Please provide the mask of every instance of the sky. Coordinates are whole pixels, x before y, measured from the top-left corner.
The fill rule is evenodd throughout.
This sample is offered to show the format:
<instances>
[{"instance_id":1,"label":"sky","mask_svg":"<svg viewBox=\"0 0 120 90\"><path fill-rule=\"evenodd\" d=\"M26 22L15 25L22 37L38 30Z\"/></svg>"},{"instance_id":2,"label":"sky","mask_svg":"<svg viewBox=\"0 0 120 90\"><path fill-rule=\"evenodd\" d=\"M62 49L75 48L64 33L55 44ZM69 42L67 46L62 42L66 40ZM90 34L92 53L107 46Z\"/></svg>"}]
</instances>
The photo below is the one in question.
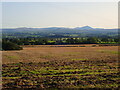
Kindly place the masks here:
<instances>
[{"instance_id":1,"label":"sky","mask_svg":"<svg viewBox=\"0 0 120 90\"><path fill-rule=\"evenodd\" d=\"M118 26L118 3L116 2L3 2L2 5L2 28L14 28L25 27L34 28L53 27L68 27L72 28L76 27L89 26L97 28L117 28Z\"/></svg>"}]
</instances>

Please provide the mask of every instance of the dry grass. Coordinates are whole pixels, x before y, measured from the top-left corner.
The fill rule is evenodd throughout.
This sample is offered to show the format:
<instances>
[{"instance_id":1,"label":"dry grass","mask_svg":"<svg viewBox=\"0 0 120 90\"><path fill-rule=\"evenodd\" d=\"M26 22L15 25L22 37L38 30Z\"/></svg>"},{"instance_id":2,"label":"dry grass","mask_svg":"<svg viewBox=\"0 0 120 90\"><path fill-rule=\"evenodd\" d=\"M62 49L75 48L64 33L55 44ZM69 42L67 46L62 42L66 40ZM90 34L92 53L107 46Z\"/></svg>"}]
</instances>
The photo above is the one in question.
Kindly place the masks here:
<instances>
[{"instance_id":1,"label":"dry grass","mask_svg":"<svg viewBox=\"0 0 120 90\"><path fill-rule=\"evenodd\" d=\"M25 45L24 50L18 51L3 51L3 87L6 88L11 88L9 87L16 88L56 88L106 88L117 88L118 86L119 78L120 78L118 74L118 46L108 46L98 47L100 46L94 47L87 46L85 47L53 47L47 46L41 45L43 46L26 46Z\"/></svg>"},{"instance_id":2,"label":"dry grass","mask_svg":"<svg viewBox=\"0 0 120 90\"><path fill-rule=\"evenodd\" d=\"M113 58L113 59L117 59L118 55L117 52L118 54L118 47L116 46L108 46L106 47L25 47L24 50L18 51L3 51L3 57L2 55L3 60L3 64L10 63L27 62L44 62L54 60L60 60L77 59L81 59L96 60L96 59L105 60ZM115 52L117 53L114 53Z\"/></svg>"}]
</instances>

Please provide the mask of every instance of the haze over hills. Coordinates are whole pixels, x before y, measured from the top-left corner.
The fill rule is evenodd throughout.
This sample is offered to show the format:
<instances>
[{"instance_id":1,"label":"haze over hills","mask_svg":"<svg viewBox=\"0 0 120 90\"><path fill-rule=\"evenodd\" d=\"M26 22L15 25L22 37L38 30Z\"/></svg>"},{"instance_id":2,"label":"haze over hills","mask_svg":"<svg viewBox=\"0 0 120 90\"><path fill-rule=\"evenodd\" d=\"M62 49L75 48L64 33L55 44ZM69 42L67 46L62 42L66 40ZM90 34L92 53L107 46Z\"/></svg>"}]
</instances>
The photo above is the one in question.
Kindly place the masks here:
<instances>
[{"instance_id":1,"label":"haze over hills","mask_svg":"<svg viewBox=\"0 0 120 90\"><path fill-rule=\"evenodd\" d=\"M55 27L39 28L29 28L25 27L17 28L12 28L2 29L3 37L6 36L13 36L20 37L18 36L22 37L21 36L25 37L29 36L38 37L82 37L97 36L104 36L102 35L106 36L104 35L110 36L114 36L118 35L118 29L110 29L98 28L94 28L89 26L86 26L82 27L69 28L63 27Z\"/></svg>"},{"instance_id":2,"label":"haze over hills","mask_svg":"<svg viewBox=\"0 0 120 90\"><path fill-rule=\"evenodd\" d=\"M104 30L114 30L110 29L100 28L95 28L88 26L85 26L81 27L77 27L73 28L59 27L54 27L40 28L30 28L26 27L14 28L10 29L12 28L6 28L1 30L30 30L34 29L39 30L37 29L42 30L40 29L44 30L42 29L46 30L44 29L55 30L60 30L64 29L64 30L68 29L77 30L99 30L97 29L101 30L99 29ZM114 28L115 31L116 30L118 29L116 29Z\"/></svg>"}]
</instances>

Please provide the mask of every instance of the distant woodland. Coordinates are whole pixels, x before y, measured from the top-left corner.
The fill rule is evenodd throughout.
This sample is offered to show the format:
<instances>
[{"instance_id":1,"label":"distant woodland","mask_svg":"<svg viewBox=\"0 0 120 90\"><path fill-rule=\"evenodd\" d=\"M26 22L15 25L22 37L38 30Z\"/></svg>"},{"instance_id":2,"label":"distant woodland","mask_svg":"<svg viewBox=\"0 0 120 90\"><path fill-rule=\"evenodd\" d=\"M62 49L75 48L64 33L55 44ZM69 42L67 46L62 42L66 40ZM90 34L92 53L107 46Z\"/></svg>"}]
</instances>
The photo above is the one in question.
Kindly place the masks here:
<instances>
[{"instance_id":1,"label":"distant woodland","mask_svg":"<svg viewBox=\"0 0 120 90\"><path fill-rule=\"evenodd\" d=\"M19 46L22 45L57 45L74 44L118 44L119 42L118 34L118 30L116 29L100 29L84 30L73 29L59 28L55 28L33 29L25 28L21 28L19 29L3 29L2 36L2 50L20 50L23 48Z\"/></svg>"}]
</instances>

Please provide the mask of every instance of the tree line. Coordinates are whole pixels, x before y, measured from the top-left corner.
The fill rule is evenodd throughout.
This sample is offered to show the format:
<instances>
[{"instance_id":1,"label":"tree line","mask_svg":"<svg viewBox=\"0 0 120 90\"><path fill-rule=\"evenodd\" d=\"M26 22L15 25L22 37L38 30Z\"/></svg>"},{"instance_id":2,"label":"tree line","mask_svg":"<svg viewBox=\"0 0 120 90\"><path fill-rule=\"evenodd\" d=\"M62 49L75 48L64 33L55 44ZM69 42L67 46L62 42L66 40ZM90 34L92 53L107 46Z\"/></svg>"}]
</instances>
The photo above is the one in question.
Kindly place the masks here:
<instances>
[{"instance_id":1,"label":"tree line","mask_svg":"<svg viewBox=\"0 0 120 90\"><path fill-rule=\"evenodd\" d=\"M72 44L116 44L120 41L119 40L118 38L106 38L90 37L87 37L83 38L3 38L2 41L2 50L20 50L24 48L20 47L20 45L57 45Z\"/></svg>"},{"instance_id":2,"label":"tree line","mask_svg":"<svg viewBox=\"0 0 120 90\"><path fill-rule=\"evenodd\" d=\"M119 39L117 38L99 38L93 37L89 37L87 38L5 38L1 41L6 42L10 42L14 43L18 45L52 45L67 44L100 44L104 43L109 44L110 42L110 44L114 43L118 43L119 41Z\"/></svg>"}]
</instances>

